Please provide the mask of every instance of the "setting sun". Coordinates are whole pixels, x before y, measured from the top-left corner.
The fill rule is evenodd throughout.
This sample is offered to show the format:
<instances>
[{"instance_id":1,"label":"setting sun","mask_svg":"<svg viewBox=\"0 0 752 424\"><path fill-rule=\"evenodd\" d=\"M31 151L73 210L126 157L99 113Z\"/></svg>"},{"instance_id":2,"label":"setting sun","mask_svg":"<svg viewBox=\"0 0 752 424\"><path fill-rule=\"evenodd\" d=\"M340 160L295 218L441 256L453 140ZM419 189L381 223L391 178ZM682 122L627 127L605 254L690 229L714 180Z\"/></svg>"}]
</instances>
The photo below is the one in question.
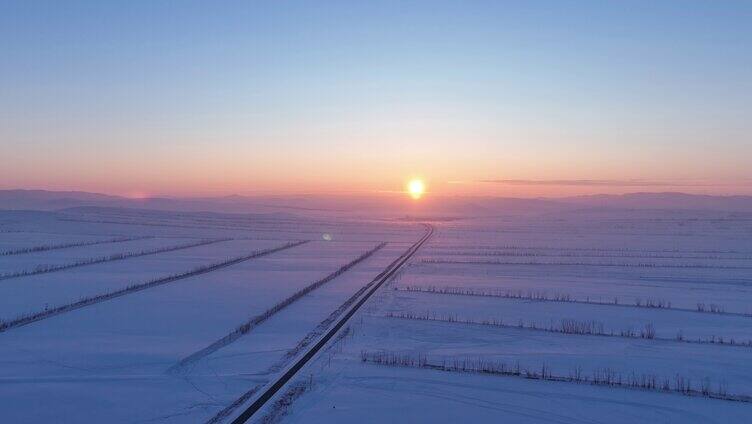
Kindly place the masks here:
<instances>
[{"instance_id":1,"label":"setting sun","mask_svg":"<svg viewBox=\"0 0 752 424\"><path fill-rule=\"evenodd\" d=\"M425 185L422 181L418 179L414 179L408 183L407 190L410 195L413 199L417 199L421 198L425 191Z\"/></svg>"}]
</instances>

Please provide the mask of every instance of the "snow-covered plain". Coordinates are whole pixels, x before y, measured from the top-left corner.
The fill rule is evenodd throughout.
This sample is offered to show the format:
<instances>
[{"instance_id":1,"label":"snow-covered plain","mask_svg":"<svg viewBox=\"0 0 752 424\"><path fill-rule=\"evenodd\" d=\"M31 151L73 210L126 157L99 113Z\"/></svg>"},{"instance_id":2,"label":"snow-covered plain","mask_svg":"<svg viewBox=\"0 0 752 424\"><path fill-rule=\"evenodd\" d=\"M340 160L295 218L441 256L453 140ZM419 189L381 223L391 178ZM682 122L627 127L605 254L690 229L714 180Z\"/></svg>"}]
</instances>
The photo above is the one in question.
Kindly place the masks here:
<instances>
[{"instance_id":1,"label":"snow-covered plain","mask_svg":"<svg viewBox=\"0 0 752 424\"><path fill-rule=\"evenodd\" d=\"M435 221L435 235L395 278L373 296L328 347L317 355L262 412L261 421L306 422L373 422L668 423L745 422L752 414L752 251L752 220L749 214L716 212L591 210ZM336 319L354 295L420 238L424 230L414 219L371 219L302 212L257 215L149 211L132 209L78 208L55 212L1 212L0 252L50 246L48 250L0 256L0 274L31 270L41 264L64 265L110 255L214 241L204 244L0 280L0 320L7 321L119 290L298 241L306 243L79 307L0 331L0 414L5 422L228 422L248 404L248 397L274 379ZM655 379L658 388L641 388L591 383L594 376L624 380ZM509 367L521 376L474 372L472 363ZM402 359L402 365L377 362L384 355ZM471 363L464 372L436 365ZM338 269L349 264L353 267L329 280ZM676 392L679 381L690 395Z\"/></svg>"},{"instance_id":2,"label":"snow-covered plain","mask_svg":"<svg viewBox=\"0 0 752 424\"><path fill-rule=\"evenodd\" d=\"M307 379L298 378L299 392L287 391L290 400L265 409L268 418L290 422L448 422L593 423L706 423L747 422L752 416L752 343L752 233L749 215L718 212L624 211L584 211L553 216L519 216L437 223L437 234L409 265L353 319L347 335L309 366ZM488 373L503 366L507 373Z\"/></svg>"},{"instance_id":3,"label":"snow-covered plain","mask_svg":"<svg viewBox=\"0 0 752 424\"><path fill-rule=\"evenodd\" d=\"M3 256L0 272L32 270L40 263L69 264L118 253L189 244L207 240L219 240L213 243L69 268L35 275L25 275L0 281L0 318L5 320L76 302L80 298L99 295L301 240L307 243L203 273L74 309L0 332L0 414L3 422L204 422L249 390L268 379L300 349L299 344L348 299L402 253L424 232L422 227L415 224L313 219L309 218L231 217L160 213L120 209L100 210L93 212L30 213L8 212L13 222L4 226L3 248L19 250L31 246L100 241L129 236L138 240L69 247ZM217 342L243 324L372 250L373 254L266 319L235 340L182 365L181 361Z\"/></svg>"}]
</instances>

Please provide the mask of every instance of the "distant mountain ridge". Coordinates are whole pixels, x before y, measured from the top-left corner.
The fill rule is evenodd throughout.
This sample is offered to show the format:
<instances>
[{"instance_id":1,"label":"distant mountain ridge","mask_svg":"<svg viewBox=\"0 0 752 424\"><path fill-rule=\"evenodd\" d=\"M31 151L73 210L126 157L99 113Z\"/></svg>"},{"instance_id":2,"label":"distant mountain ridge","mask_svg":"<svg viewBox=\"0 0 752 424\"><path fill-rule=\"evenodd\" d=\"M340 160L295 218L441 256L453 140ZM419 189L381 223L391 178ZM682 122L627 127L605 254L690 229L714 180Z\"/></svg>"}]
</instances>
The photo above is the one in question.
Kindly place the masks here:
<instances>
[{"instance_id":1,"label":"distant mountain ridge","mask_svg":"<svg viewBox=\"0 0 752 424\"><path fill-rule=\"evenodd\" d=\"M174 211L237 213L307 213L322 212L331 214L358 212L380 213L388 215L411 215L440 214L462 216L487 216L501 213L554 212L558 210L597 209L665 209L710 210L736 212L752 212L752 196L723 196L701 195L671 192L659 193L634 193L619 195L595 195L555 198L466 197L460 196L428 196L419 202L414 202L401 195L347 196L323 195L273 196L262 196L254 197L237 195L218 197L176 198L159 197L136 199L110 195L77 191L14 190L0 190L0 209L55 210L84 207L111 207Z\"/></svg>"},{"instance_id":2,"label":"distant mountain ridge","mask_svg":"<svg viewBox=\"0 0 752 424\"><path fill-rule=\"evenodd\" d=\"M628 209L683 209L706 210L752 211L752 196L745 196L739 195L727 196L700 195L675 192L664 192L658 193L644 192L619 195L607 195L603 194L563 198L558 200L571 204L593 207Z\"/></svg>"}]
</instances>

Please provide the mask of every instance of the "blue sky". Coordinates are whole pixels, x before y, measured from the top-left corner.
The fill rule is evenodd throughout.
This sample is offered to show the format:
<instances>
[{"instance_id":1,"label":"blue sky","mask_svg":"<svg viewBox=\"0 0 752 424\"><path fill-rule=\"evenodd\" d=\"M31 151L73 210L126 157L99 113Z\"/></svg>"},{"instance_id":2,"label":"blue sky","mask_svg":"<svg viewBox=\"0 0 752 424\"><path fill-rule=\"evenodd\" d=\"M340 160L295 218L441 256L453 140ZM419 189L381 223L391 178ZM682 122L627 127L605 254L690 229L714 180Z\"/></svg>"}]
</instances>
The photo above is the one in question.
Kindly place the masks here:
<instances>
[{"instance_id":1,"label":"blue sky","mask_svg":"<svg viewBox=\"0 0 752 424\"><path fill-rule=\"evenodd\" d=\"M695 181L701 192L748 192L752 98L752 2L531 2L247 2L75 2L5 1L0 6L1 155L10 159L0 172L3 187L82 189L115 193L205 194L392 190L414 175L427 179L434 191L526 195L548 194L541 187L482 183L489 180L536 180L659 181L686 188L687 181Z\"/></svg>"}]
</instances>

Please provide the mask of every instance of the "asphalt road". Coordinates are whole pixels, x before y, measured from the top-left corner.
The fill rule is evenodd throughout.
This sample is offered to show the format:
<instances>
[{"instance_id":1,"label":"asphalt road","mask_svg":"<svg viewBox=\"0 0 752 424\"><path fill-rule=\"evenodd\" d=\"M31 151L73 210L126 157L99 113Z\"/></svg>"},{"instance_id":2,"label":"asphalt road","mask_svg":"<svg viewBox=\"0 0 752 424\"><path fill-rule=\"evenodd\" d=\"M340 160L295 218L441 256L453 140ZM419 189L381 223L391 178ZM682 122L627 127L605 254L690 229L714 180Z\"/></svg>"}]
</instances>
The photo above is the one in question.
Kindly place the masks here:
<instances>
[{"instance_id":1,"label":"asphalt road","mask_svg":"<svg viewBox=\"0 0 752 424\"><path fill-rule=\"evenodd\" d=\"M263 391L250 406L245 409L231 424L241 424L246 422L283 388L286 383L290 380L325 346L368 299L387 281L406 264L409 259L424 245L434 232L434 228L429 224L424 224L427 230L425 235L373 280L377 282L348 310L324 336L281 375L274 381L269 383Z\"/></svg>"}]
</instances>

